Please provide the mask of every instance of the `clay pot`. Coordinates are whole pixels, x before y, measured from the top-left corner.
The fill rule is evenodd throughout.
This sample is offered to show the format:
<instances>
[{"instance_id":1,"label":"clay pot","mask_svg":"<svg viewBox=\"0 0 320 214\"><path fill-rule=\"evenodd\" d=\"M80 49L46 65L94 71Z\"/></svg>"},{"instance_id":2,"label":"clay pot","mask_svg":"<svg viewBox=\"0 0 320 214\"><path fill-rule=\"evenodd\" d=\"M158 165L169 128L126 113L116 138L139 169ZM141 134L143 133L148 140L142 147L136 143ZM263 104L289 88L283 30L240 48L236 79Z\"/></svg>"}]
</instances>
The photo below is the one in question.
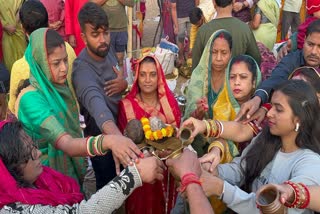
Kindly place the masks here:
<instances>
[{"instance_id":1,"label":"clay pot","mask_svg":"<svg viewBox=\"0 0 320 214\"><path fill-rule=\"evenodd\" d=\"M263 214L285 214L287 213L287 209L280 201L280 194L276 187L277 186L275 186L271 184L267 184L260 188L256 193L256 203L260 209Z\"/></svg>"}]
</instances>

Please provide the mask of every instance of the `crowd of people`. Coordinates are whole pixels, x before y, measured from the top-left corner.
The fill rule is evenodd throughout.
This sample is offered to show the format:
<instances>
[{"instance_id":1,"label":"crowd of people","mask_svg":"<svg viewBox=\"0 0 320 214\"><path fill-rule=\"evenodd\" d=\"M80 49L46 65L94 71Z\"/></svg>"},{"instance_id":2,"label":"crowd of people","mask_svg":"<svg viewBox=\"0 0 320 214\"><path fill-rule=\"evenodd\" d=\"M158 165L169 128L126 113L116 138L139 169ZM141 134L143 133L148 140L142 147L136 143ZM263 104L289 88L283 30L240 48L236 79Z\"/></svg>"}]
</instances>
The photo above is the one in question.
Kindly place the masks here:
<instances>
[{"instance_id":1,"label":"crowd of people","mask_svg":"<svg viewBox=\"0 0 320 214\"><path fill-rule=\"evenodd\" d=\"M249 0L170 0L173 35L179 50L175 66L180 67L187 63L188 58L192 58L192 68L186 94L186 108L181 108L174 93L170 90L161 64L155 55L149 54L133 62L134 82L130 87L125 77L123 65L128 38L127 27L126 7L134 7L134 0L0 0L0 182L0 213L126 213L130 214L157 213L161 214L206 213L261 213L257 203L259 191L271 183L281 197L274 199L287 208L287 213L312 213L320 211L318 192L320 185L320 0L306 0L306 10L309 15L304 23L300 24L300 11L304 1ZM134 140L129 138L126 132L127 125L133 120L141 121L155 117L160 119L162 124L176 128L174 137L179 138L182 130L190 130L192 143L175 158L164 158L153 151L141 150ZM276 49L279 22L282 24L282 44ZM83 115L85 126L80 125ZM145 137L147 127L143 125ZM167 131L161 130L161 136Z\"/></svg>"}]
</instances>

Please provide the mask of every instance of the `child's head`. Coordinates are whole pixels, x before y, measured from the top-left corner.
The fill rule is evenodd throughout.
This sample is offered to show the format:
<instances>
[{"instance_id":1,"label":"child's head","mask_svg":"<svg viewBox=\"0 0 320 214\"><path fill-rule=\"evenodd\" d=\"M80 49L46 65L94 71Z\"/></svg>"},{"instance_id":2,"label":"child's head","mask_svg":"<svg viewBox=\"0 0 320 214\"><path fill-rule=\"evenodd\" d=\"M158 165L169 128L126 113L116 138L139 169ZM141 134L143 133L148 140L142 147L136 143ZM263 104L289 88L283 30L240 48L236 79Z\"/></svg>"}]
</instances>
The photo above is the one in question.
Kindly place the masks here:
<instances>
[{"instance_id":1,"label":"child's head","mask_svg":"<svg viewBox=\"0 0 320 214\"><path fill-rule=\"evenodd\" d=\"M307 0L307 12L309 15L313 15L315 17L320 18L320 1L318 0Z\"/></svg>"},{"instance_id":2,"label":"child's head","mask_svg":"<svg viewBox=\"0 0 320 214\"><path fill-rule=\"evenodd\" d=\"M191 24L195 25L199 27L204 23L204 19L205 19L202 11L199 7L195 7L189 14L189 16Z\"/></svg>"}]
</instances>

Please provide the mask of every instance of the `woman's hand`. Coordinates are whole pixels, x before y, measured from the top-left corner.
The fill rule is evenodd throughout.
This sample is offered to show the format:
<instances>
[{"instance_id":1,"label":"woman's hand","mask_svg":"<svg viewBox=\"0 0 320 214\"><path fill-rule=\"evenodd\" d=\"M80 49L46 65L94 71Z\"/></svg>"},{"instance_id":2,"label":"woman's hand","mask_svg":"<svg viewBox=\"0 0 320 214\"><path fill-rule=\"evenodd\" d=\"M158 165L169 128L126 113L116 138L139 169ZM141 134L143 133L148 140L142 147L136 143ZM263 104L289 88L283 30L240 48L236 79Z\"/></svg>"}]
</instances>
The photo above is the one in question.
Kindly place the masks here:
<instances>
[{"instance_id":1,"label":"woman's hand","mask_svg":"<svg viewBox=\"0 0 320 214\"><path fill-rule=\"evenodd\" d=\"M242 10L244 6L244 3L240 2L235 2L233 5L233 10L234 12L238 12Z\"/></svg>"},{"instance_id":2,"label":"woman's hand","mask_svg":"<svg viewBox=\"0 0 320 214\"><path fill-rule=\"evenodd\" d=\"M221 152L220 148L216 147L213 147L210 152L204 155L203 157L199 158L199 160L201 164L205 163L209 163L210 165L208 169L206 169L210 172L213 172L214 170L220 162L221 160Z\"/></svg>"},{"instance_id":3,"label":"woman's hand","mask_svg":"<svg viewBox=\"0 0 320 214\"><path fill-rule=\"evenodd\" d=\"M292 188L291 189L290 185L286 184L273 184L277 189L280 193L280 201L283 205L287 200L287 202L292 203L294 199L295 195L294 197L294 192Z\"/></svg>"},{"instance_id":4,"label":"woman's hand","mask_svg":"<svg viewBox=\"0 0 320 214\"><path fill-rule=\"evenodd\" d=\"M196 109L192 114L192 116L198 119L203 119L205 115L208 111L209 108L207 99L208 98L204 97L199 99L196 101Z\"/></svg>"},{"instance_id":5,"label":"woman's hand","mask_svg":"<svg viewBox=\"0 0 320 214\"><path fill-rule=\"evenodd\" d=\"M157 180L161 180L164 178L163 173L166 168L162 161L153 156L152 157L142 158L144 159L139 159L138 163L136 163L136 166L139 172L141 179L144 183L153 183Z\"/></svg>"},{"instance_id":6,"label":"woman's hand","mask_svg":"<svg viewBox=\"0 0 320 214\"><path fill-rule=\"evenodd\" d=\"M7 25L2 28L10 35L13 35L16 31L16 27L13 25Z\"/></svg>"},{"instance_id":7,"label":"woman's hand","mask_svg":"<svg viewBox=\"0 0 320 214\"><path fill-rule=\"evenodd\" d=\"M180 137L180 130L182 130L182 128L187 127L191 129L192 131L190 138L191 139L193 139L196 135L200 133L204 133L206 130L206 125L204 121L199 120L192 117L190 117L190 118L183 122L178 132L177 138L178 137Z\"/></svg>"}]
</instances>

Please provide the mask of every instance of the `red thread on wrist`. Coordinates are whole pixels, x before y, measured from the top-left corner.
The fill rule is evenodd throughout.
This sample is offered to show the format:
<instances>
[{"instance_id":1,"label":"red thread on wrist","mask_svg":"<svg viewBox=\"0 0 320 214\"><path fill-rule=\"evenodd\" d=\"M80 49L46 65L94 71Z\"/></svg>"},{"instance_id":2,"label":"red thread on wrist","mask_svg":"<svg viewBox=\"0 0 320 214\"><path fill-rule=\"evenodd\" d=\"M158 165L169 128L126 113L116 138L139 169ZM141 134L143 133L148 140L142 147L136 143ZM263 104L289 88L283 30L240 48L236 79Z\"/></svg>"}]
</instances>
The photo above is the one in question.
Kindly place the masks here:
<instances>
[{"instance_id":1,"label":"red thread on wrist","mask_svg":"<svg viewBox=\"0 0 320 214\"><path fill-rule=\"evenodd\" d=\"M201 186L201 183L198 176L194 173L186 173L186 174L182 176L181 181L181 185L178 190L178 191L182 193L183 192L184 192L189 184L193 183L197 184Z\"/></svg>"}]
</instances>

